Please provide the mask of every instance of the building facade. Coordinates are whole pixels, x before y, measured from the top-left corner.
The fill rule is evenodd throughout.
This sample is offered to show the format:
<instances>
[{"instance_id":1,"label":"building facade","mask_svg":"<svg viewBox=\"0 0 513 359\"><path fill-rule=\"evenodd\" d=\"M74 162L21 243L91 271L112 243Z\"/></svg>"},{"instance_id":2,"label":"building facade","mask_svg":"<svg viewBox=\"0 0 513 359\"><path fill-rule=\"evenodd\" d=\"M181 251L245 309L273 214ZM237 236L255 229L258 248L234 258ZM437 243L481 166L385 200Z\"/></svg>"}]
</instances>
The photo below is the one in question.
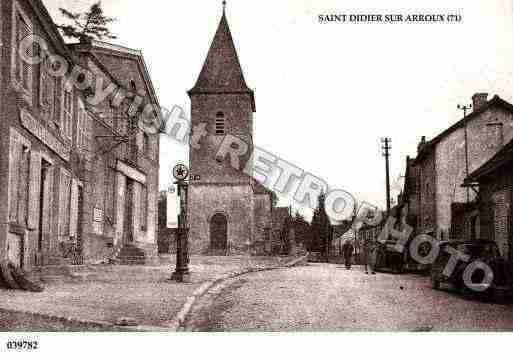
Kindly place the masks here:
<instances>
[{"instance_id":1,"label":"building facade","mask_svg":"<svg viewBox=\"0 0 513 359\"><path fill-rule=\"evenodd\" d=\"M496 242L502 256L510 262L513 258L513 145L513 141L511 141L491 159L477 169L467 177L464 183L466 187L473 188L478 191L479 195L474 202L470 204L472 207L470 211L465 211L463 215L469 225L464 226L464 231L480 239L493 240ZM473 215L476 211L478 213L477 217Z\"/></svg>"},{"instance_id":2,"label":"building facade","mask_svg":"<svg viewBox=\"0 0 513 359\"><path fill-rule=\"evenodd\" d=\"M454 238L456 232L451 234L452 214L453 203L470 203L475 197L475 192L461 186L466 176L491 158L509 141L513 138L513 106L495 95L491 100L487 100L487 94L475 94L473 98L473 110L474 111L430 141L420 141L417 157L414 162L414 166L418 172L418 233L431 233L442 239Z\"/></svg>"},{"instance_id":3,"label":"building facade","mask_svg":"<svg viewBox=\"0 0 513 359\"><path fill-rule=\"evenodd\" d=\"M93 133L95 137L89 153L83 155L84 169L84 181L88 184L84 205L84 228L89 237L85 241L84 253L86 257L100 259L107 256L120 259L123 264L132 261L142 263L153 260L157 253L158 209L159 132L144 131L140 125L141 110L136 111L131 108L136 100L132 95L122 98L120 94L136 94L155 111L154 116L158 116L159 105L141 51L97 41L91 41L70 46L82 67L90 72L95 83L94 88L100 88L95 85L101 81L103 88L114 84L117 90L101 102L88 110L89 114L93 121Z\"/></svg>"},{"instance_id":4,"label":"building facade","mask_svg":"<svg viewBox=\"0 0 513 359\"><path fill-rule=\"evenodd\" d=\"M246 84L224 11L219 26L196 84L189 92L191 100L191 116L193 132L205 125L207 133L198 146L190 146L190 182L188 198L188 215L190 246L193 253L211 253L222 254L241 253L250 254L259 250L254 247L267 241L270 235L272 202L270 192L260 190L261 186L242 170L249 161L253 146L253 114L256 110L253 91ZM227 141L236 138L239 144L229 143L232 149L239 150L240 143L248 150L238 157L239 166L234 166L231 156L221 157L217 156L220 146Z\"/></svg>"},{"instance_id":5,"label":"building facade","mask_svg":"<svg viewBox=\"0 0 513 359\"><path fill-rule=\"evenodd\" d=\"M127 88L126 82L135 81L147 93L141 96L159 108L140 53L108 44L89 42L87 51L79 46L65 44L41 0L6 0L1 2L0 23L1 52L0 83L0 130L3 135L1 140L0 170L2 174L0 194L0 258L9 260L26 269L50 264L81 264L119 256L124 242L150 244L147 249L156 253L156 211L158 180L158 136L145 140L141 130L129 139L116 131L123 121L114 122L113 112L123 111L112 105L111 97L92 107L91 102L97 81L101 76L105 87L114 82L119 88ZM34 64L25 61L18 50L29 35L37 35L44 41L45 47L35 45L28 50L28 57L38 55L42 60ZM84 82L80 77L73 79L77 69L82 73L91 75L92 82L87 86L81 86ZM117 140L130 146L115 146ZM90 61L89 54L94 55L98 61ZM132 154L132 162L126 158ZM57 62L57 56L64 61ZM130 68L134 70L115 71ZM121 55L123 60L114 57Z\"/></svg>"}]
</instances>

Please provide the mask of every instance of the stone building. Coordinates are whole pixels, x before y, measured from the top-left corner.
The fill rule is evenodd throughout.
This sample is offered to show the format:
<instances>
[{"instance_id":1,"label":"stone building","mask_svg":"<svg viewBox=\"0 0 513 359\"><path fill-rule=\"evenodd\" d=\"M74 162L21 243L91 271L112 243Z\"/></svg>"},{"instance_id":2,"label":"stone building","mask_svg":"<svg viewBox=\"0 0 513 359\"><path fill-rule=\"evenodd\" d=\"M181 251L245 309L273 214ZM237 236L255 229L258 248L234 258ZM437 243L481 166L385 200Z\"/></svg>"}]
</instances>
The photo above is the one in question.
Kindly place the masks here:
<instances>
[{"instance_id":1,"label":"stone building","mask_svg":"<svg viewBox=\"0 0 513 359\"><path fill-rule=\"evenodd\" d=\"M101 82L105 89L112 83L118 89L99 104L88 108L88 114L92 121L94 138L89 152L83 155L83 182L85 182L84 215L83 228L88 237L84 239L84 254L87 259L116 258L123 263L135 262L143 263L154 258L157 253L158 207L159 135L150 131L146 132L141 129L140 122L141 111L132 111L131 107L136 99L128 95L122 100L119 94L136 93L144 102L150 104L154 116L159 116L159 104L141 51L94 40L89 42L69 45L73 52L78 58L79 64L90 72L95 83Z\"/></svg>"},{"instance_id":2,"label":"stone building","mask_svg":"<svg viewBox=\"0 0 513 359\"><path fill-rule=\"evenodd\" d=\"M475 201L470 204L471 209L463 212L462 216L466 221L467 225L463 226L462 231L470 237L482 239L495 240L502 255L507 260L513 260L513 218L512 214L513 204L513 141L510 141L507 145L488 161L469 175L465 180L464 185L467 187L474 188L479 194ZM478 216L474 216L477 210Z\"/></svg>"},{"instance_id":3,"label":"stone building","mask_svg":"<svg viewBox=\"0 0 513 359\"><path fill-rule=\"evenodd\" d=\"M408 225L415 229L419 229L419 197L420 177L419 172L420 166L415 166L415 160L407 156L406 161L405 179L403 191L400 199L397 203L407 205L408 210L407 221Z\"/></svg>"},{"instance_id":4,"label":"stone building","mask_svg":"<svg viewBox=\"0 0 513 359\"><path fill-rule=\"evenodd\" d=\"M79 88L72 79L75 70L81 65L95 75L103 76L121 87L132 79L158 109L157 102L140 53L108 44L97 43L88 45L88 50L64 42L41 0L2 0L0 7L0 130L3 135L0 139L0 171L2 184L0 190L0 259L9 259L25 269L52 264L81 264L119 255L120 243L140 241L156 249L156 197L158 181L158 138L147 139L139 130L131 151L117 147L105 152L106 141L115 144L119 134L111 122L113 109L108 108L109 101L93 107L88 101L94 94L94 86ZM47 47L34 46L28 50L27 56L40 57L43 61L32 63L25 61L18 50L28 35L38 35ZM126 161L128 152L136 157L138 161ZM144 156L144 149L153 154ZM132 69L117 72L122 67ZM147 206L142 206L145 197ZM116 58L119 53L123 60Z\"/></svg>"},{"instance_id":5,"label":"stone building","mask_svg":"<svg viewBox=\"0 0 513 359\"><path fill-rule=\"evenodd\" d=\"M509 141L513 138L513 106L496 95L488 102L487 94L479 93L473 96L473 112L447 129L430 141L422 140L419 145L417 157L413 164L418 172L418 209L417 228L419 233L431 233L442 239L455 238L455 233L451 235L451 225L452 221L451 206L455 203L470 203L475 197L474 192L461 186L466 176L487 161Z\"/></svg>"},{"instance_id":6,"label":"stone building","mask_svg":"<svg viewBox=\"0 0 513 359\"><path fill-rule=\"evenodd\" d=\"M189 92L192 107L191 114L193 135L196 128L206 125L207 135L203 137L198 147L190 146L190 181L188 203L188 215L190 246L192 253L210 253L223 254L242 253L249 254L257 251L255 246L268 240L271 222L272 195L241 170L248 161L253 145L253 114L256 110L254 93L246 84L224 11L221 20L202 69L195 85ZM221 158L216 155L220 146L227 138L235 138L244 143L248 150L240 159L241 166L237 168L233 166L229 157Z\"/></svg>"}]
</instances>

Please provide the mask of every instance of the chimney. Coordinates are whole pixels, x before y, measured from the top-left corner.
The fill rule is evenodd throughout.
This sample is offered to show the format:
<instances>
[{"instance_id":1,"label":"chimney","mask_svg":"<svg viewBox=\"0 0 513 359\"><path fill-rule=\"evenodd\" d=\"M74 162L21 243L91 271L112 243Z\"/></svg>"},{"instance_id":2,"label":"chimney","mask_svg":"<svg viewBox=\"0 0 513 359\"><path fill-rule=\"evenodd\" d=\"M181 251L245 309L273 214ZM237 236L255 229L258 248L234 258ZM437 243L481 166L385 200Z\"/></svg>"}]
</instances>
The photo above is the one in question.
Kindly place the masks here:
<instances>
[{"instance_id":1,"label":"chimney","mask_svg":"<svg viewBox=\"0 0 513 359\"><path fill-rule=\"evenodd\" d=\"M478 111L487 104L487 101L488 93L477 93L472 96L473 106L473 110L474 112Z\"/></svg>"},{"instance_id":2,"label":"chimney","mask_svg":"<svg viewBox=\"0 0 513 359\"><path fill-rule=\"evenodd\" d=\"M417 148L419 154L422 150L422 149L426 143L426 136L422 136Z\"/></svg>"}]
</instances>

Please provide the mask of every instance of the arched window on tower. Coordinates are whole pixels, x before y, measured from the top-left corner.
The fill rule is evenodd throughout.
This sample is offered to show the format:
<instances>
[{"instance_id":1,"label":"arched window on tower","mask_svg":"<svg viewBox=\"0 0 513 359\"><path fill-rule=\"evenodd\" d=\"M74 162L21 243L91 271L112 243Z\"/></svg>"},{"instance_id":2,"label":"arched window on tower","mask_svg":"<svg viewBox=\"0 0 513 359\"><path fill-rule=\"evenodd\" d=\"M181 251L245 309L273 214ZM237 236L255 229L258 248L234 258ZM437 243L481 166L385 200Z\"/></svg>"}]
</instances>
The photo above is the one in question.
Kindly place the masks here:
<instances>
[{"instance_id":1,"label":"arched window on tower","mask_svg":"<svg viewBox=\"0 0 513 359\"><path fill-rule=\"evenodd\" d=\"M225 135L226 133L226 121L225 116L223 112L219 112L216 114L215 123L215 134L218 135Z\"/></svg>"}]
</instances>

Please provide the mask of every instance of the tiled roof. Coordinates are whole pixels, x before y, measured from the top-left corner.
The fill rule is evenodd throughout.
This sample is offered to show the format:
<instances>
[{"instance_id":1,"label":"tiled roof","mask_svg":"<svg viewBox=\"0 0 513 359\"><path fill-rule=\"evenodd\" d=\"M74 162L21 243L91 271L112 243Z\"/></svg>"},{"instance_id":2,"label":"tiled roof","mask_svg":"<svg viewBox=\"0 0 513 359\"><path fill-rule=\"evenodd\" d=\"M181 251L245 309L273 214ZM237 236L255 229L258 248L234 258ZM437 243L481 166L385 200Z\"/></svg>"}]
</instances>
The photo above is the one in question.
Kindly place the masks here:
<instances>
[{"instance_id":1,"label":"tiled roof","mask_svg":"<svg viewBox=\"0 0 513 359\"><path fill-rule=\"evenodd\" d=\"M224 12L202 69L195 85L189 92L189 95L194 94L204 94L219 93L223 94L236 93L245 93L250 94L253 100L253 109L255 112L254 99L254 93L246 84L235 46L233 40L225 13Z\"/></svg>"}]
</instances>

